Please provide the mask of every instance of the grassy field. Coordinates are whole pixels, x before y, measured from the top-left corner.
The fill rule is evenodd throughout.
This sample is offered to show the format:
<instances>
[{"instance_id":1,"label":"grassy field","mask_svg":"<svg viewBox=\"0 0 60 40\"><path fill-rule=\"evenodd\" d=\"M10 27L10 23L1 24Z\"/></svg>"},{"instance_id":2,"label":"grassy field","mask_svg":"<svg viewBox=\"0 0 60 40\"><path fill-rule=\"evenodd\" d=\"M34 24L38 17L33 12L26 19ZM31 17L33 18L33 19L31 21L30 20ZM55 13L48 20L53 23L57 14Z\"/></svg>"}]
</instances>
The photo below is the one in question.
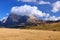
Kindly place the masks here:
<instances>
[{"instance_id":1,"label":"grassy field","mask_svg":"<svg viewBox=\"0 0 60 40\"><path fill-rule=\"evenodd\" d=\"M51 31L39 30L34 30L22 29L12 29L4 28L0 28L0 40L60 40L60 32L58 31Z\"/></svg>"}]
</instances>

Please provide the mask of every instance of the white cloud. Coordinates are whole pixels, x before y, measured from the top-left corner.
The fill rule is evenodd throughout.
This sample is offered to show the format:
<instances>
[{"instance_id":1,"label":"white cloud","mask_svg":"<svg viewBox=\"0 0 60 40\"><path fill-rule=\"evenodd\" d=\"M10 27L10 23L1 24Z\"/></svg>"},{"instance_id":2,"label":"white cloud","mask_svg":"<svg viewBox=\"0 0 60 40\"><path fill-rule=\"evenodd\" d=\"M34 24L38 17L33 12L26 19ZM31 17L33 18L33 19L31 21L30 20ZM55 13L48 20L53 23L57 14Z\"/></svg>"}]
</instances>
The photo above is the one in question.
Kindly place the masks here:
<instances>
[{"instance_id":1,"label":"white cloud","mask_svg":"<svg viewBox=\"0 0 60 40\"><path fill-rule=\"evenodd\" d=\"M60 11L60 1L58 1L52 4L53 7L52 12L55 12L53 13Z\"/></svg>"},{"instance_id":2,"label":"white cloud","mask_svg":"<svg viewBox=\"0 0 60 40\"><path fill-rule=\"evenodd\" d=\"M7 19L9 15L9 13L6 13L6 17L5 15L0 21L6 20L7 20ZM5 22L6 21L4 21L4 22Z\"/></svg>"},{"instance_id":3,"label":"white cloud","mask_svg":"<svg viewBox=\"0 0 60 40\"><path fill-rule=\"evenodd\" d=\"M0 21L3 21L1 22L5 23L8 17L3 17Z\"/></svg>"},{"instance_id":4,"label":"white cloud","mask_svg":"<svg viewBox=\"0 0 60 40\"><path fill-rule=\"evenodd\" d=\"M6 13L6 16L9 16L9 13Z\"/></svg>"},{"instance_id":5,"label":"white cloud","mask_svg":"<svg viewBox=\"0 0 60 40\"><path fill-rule=\"evenodd\" d=\"M48 13L44 16L47 18L51 15Z\"/></svg>"},{"instance_id":6,"label":"white cloud","mask_svg":"<svg viewBox=\"0 0 60 40\"><path fill-rule=\"evenodd\" d=\"M60 17L52 16L49 17L44 19L47 20L52 20L53 21L60 20Z\"/></svg>"},{"instance_id":7,"label":"white cloud","mask_svg":"<svg viewBox=\"0 0 60 40\"><path fill-rule=\"evenodd\" d=\"M7 19L7 17L6 17L4 17L0 20Z\"/></svg>"},{"instance_id":8,"label":"white cloud","mask_svg":"<svg viewBox=\"0 0 60 40\"><path fill-rule=\"evenodd\" d=\"M50 20L58 20L58 18L54 16L53 16L48 19Z\"/></svg>"},{"instance_id":9,"label":"white cloud","mask_svg":"<svg viewBox=\"0 0 60 40\"><path fill-rule=\"evenodd\" d=\"M12 7L11 12L12 13L19 15L28 15L26 16L30 15L33 15L41 17L43 17L47 15L48 17L49 14L44 13L37 8L36 6L24 5L23 6L19 6L18 8L18 6L14 7Z\"/></svg>"},{"instance_id":10,"label":"white cloud","mask_svg":"<svg viewBox=\"0 0 60 40\"><path fill-rule=\"evenodd\" d=\"M34 2L38 4L50 4L52 3L41 0L37 1L38 0L18 0L16 1L28 2Z\"/></svg>"},{"instance_id":11,"label":"white cloud","mask_svg":"<svg viewBox=\"0 0 60 40\"><path fill-rule=\"evenodd\" d=\"M36 0L17 0L17 1L28 2L36 2Z\"/></svg>"},{"instance_id":12,"label":"white cloud","mask_svg":"<svg viewBox=\"0 0 60 40\"><path fill-rule=\"evenodd\" d=\"M52 4L50 2L40 1L39 0L39 4Z\"/></svg>"}]
</instances>

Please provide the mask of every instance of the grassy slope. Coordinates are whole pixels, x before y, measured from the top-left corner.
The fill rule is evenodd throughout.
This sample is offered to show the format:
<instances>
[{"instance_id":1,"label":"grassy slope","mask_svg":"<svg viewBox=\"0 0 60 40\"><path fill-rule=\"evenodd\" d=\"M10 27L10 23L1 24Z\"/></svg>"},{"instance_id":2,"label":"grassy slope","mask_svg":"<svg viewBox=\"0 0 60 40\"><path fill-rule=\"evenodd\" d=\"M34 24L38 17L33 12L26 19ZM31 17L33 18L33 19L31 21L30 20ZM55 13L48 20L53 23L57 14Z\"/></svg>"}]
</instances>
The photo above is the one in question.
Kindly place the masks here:
<instances>
[{"instance_id":1,"label":"grassy slope","mask_svg":"<svg viewBox=\"0 0 60 40\"><path fill-rule=\"evenodd\" d=\"M37 26L31 26L33 27L28 26L24 28L28 29L35 29L46 30L53 30L60 31L60 22L56 23L54 23L48 24L41 24Z\"/></svg>"},{"instance_id":2,"label":"grassy slope","mask_svg":"<svg viewBox=\"0 0 60 40\"><path fill-rule=\"evenodd\" d=\"M0 40L60 40L60 32L54 31L47 31L37 30L33 30L21 29L10 29L0 28Z\"/></svg>"}]
</instances>

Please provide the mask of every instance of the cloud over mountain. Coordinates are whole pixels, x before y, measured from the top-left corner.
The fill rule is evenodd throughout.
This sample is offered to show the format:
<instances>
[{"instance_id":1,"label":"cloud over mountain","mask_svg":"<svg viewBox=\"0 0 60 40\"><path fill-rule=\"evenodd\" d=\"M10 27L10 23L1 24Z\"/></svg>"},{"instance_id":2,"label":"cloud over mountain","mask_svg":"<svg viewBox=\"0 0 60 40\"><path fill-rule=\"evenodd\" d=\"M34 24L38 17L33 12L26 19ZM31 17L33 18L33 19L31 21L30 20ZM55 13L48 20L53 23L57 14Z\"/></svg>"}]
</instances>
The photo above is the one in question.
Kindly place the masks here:
<instances>
[{"instance_id":1,"label":"cloud over mountain","mask_svg":"<svg viewBox=\"0 0 60 40\"><path fill-rule=\"evenodd\" d=\"M10 14L6 13L6 17L5 15L0 21L7 20L7 19L9 15Z\"/></svg>"},{"instance_id":2,"label":"cloud over mountain","mask_svg":"<svg viewBox=\"0 0 60 40\"><path fill-rule=\"evenodd\" d=\"M43 17L47 15L48 17L47 13L43 12L38 9L38 7L34 6L26 5L22 5L24 6L18 6L12 7L11 12L11 13L19 15L25 15L29 16L30 15L39 17Z\"/></svg>"},{"instance_id":3,"label":"cloud over mountain","mask_svg":"<svg viewBox=\"0 0 60 40\"><path fill-rule=\"evenodd\" d=\"M51 17L45 18L45 20L49 20L53 21L60 20L60 17L53 16L49 16Z\"/></svg>"}]
</instances>

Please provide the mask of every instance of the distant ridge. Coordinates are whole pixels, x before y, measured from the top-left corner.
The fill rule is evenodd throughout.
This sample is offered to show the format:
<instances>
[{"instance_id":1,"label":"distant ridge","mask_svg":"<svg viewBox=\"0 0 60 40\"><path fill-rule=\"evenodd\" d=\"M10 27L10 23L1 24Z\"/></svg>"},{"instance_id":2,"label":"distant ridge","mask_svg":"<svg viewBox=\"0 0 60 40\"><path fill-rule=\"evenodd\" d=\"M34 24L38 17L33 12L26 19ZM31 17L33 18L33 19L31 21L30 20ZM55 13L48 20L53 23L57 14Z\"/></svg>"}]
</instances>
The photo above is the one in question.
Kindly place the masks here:
<instances>
[{"instance_id":1,"label":"distant ridge","mask_svg":"<svg viewBox=\"0 0 60 40\"><path fill-rule=\"evenodd\" d=\"M44 24L51 23L55 23L60 22L60 20L55 21L43 20L39 19L35 16L30 16L32 15L28 16L24 15L24 16L14 14L10 14L7 19L7 20L2 19L4 20L2 21L0 21L0 25L4 26L5 27L13 27L13 28L17 27L18 28L24 26L33 26L31 25L37 26L39 24L40 25L42 23L46 23Z\"/></svg>"}]
</instances>

